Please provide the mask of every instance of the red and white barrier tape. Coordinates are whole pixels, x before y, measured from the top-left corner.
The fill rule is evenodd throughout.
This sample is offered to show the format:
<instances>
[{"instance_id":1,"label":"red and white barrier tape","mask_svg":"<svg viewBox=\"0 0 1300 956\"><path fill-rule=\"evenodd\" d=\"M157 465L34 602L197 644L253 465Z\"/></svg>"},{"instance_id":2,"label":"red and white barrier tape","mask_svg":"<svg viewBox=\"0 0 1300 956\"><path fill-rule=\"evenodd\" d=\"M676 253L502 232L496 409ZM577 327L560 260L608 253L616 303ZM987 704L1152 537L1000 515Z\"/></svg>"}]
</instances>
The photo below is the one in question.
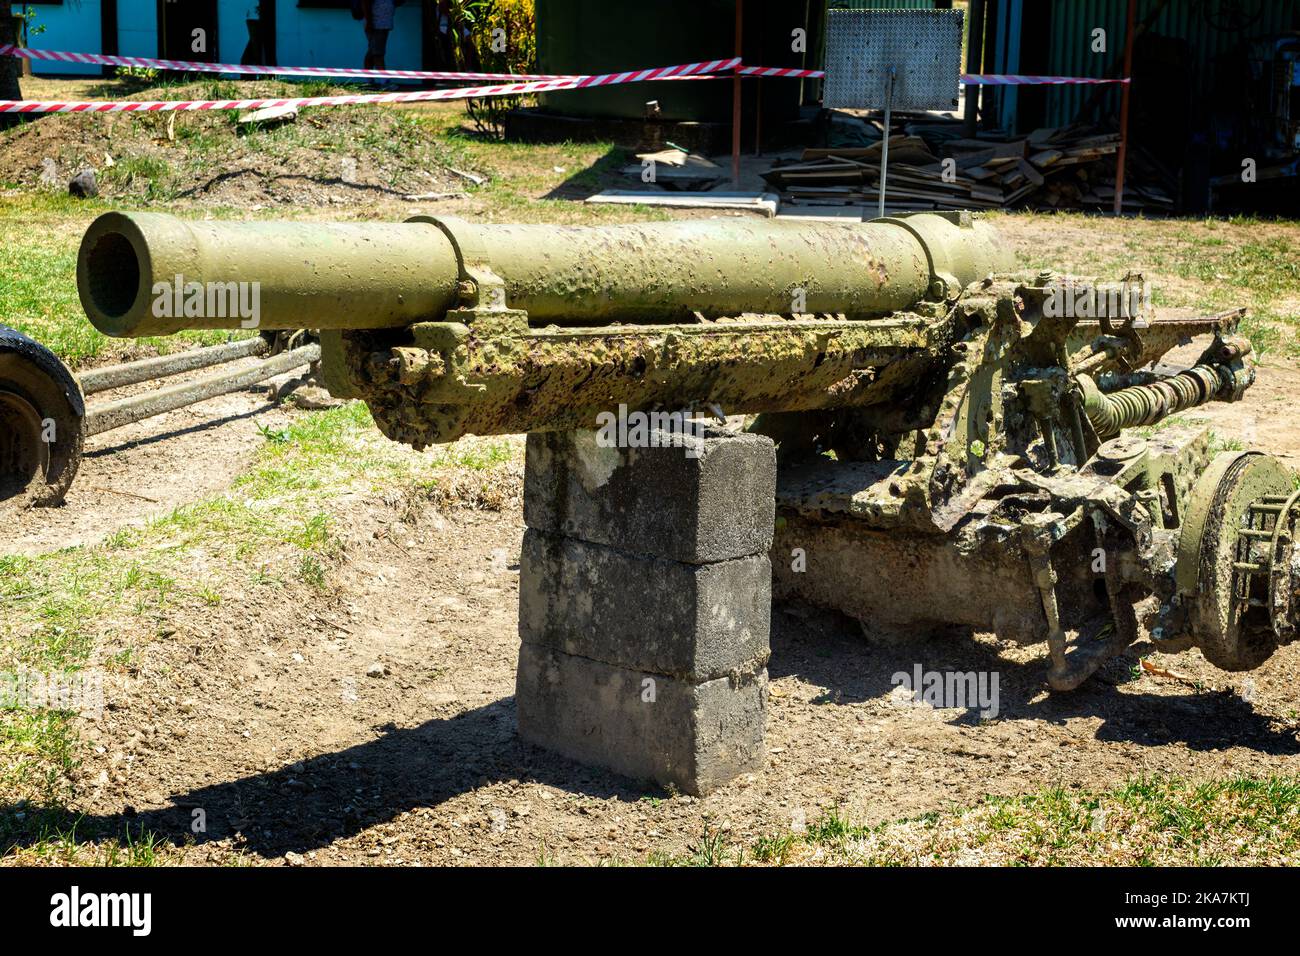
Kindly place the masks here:
<instances>
[{"instance_id":1,"label":"red and white barrier tape","mask_svg":"<svg viewBox=\"0 0 1300 956\"><path fill-rule=\"evenodd\" d=\"M820 70L813 70L790 68L774 68L751 66L742 66L738 71L741 75L763 77L798 77L821 78L825 76L825 72Z\"/></svg>"},{"instance_id":2,"label":"red and white barrier tape","mask_svg":"<svg viewBox=\"0 0 1300 956\"><path fill-rule=\"evenodd\" d=\"M1059 76L980 74L976 75L962 75L962 82L971 85L1064 85L1125 84L1131 82L1126 78L1111 79L1105 78L1087 78Z\"/></svg>"},{"instance_id":3,"label":"red and white barrier tape","mask_svg":"<svg viewBox=\"0 0 1300 956\"><path fill-rule=\"evenodd\" d=\"M734 69L740 64L739 58L734 58L611 74L580 76L467 88L374 94L356 94L314 97L178 101L84 101L76 102L0 100L0 113L139 112L242 110L284 106L295 107L416 102L518 95L555 90L578 89L627 83L685 78Z\"/></svg>"},{"instance_id":4,"label":"red and white barrier tape","mask_svg":"<svg viewBox=\"0 0 1300 956\"><path fill-rule=\"evenodd\" d=\"M960 78L961 82L970 85L1082 85L1091 84L1128 83L1129 79L1090 78L1036 75L964 74ZM825 71L816 70L746 66L740 68L738 72L748 76L771 77L825 78Z\"/></svg>"},{"instance_id":5,"label":"red and white barrier tape","mask_svg":"<svg viewBox=\"0 0 1300 956\"><path fill-rule=\"evenodd\" d=\"M274 75L439 80L482 81L537 81L572 78L576 75L522 74L362 69L291 66L266 66L172 60L25 48L4 44L0 49L0 56L10 56L36 61L165 69L193 72L225 73L247 75Z\"/></svg>"},{"instance_id":6,"label":"red and white barrier tape","mask_svg":"<svg viewBox=\"0 0 1300 956\"><path fill-rule=\"evenodd\" d=\"M1096 79L1084 76L1035 76L1030 74L1008 73L962 73L961 81L970 86L1067 86L1077 84L1108 83L1128 83L1126 79ZM822 80L826 75L826 70L795 70L772 66L742 66L738 72L746 76L778 76L809 77Z\"/></svg>"},{"instance_id":7,"label":"red and white barrier tape","mask_svg":"<svg viewBox=\"0 0 1300 956\"><path fill-rule=\"evenodd\" d=\"M0 113L196 111L414 102L505 96L648 81L717 78L710 75L733 70L743 76L824 78L824 70L743 66L740 57L604 75L522 75L485 73L354 69L348 68L248 66L23 48L0 45L0 54L35 60L156 68L219 73L439 80L478 80L501 81L495 85L443 90L268 99L169 101L0 101ZM1126 83L1130 80L1052 76L980 74L960 77L967 85L1058 85Z\"/></svg>"}]
</instances>

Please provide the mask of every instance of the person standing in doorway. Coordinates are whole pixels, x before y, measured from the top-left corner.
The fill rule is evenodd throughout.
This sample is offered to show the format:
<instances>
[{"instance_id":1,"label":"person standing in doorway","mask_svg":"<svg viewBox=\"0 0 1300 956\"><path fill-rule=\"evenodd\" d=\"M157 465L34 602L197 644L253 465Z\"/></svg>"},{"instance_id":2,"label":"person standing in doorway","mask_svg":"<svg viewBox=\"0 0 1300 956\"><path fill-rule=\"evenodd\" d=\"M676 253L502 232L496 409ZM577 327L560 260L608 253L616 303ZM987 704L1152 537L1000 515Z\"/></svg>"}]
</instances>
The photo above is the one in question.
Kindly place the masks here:
<instances>
[{"instance_id":1,"label":"person standing in doorway","mask_svg":"<svg viewBox=\"0 0 1300 956\"><path fill-rule=\"evenodd\" d=\"M395 4L394 0L363 0L365 31L367 39L367 51L364 62L364 68L381 70L386 69L385 61L388 38L394 24Z\"/></svg>"}]
</instances>

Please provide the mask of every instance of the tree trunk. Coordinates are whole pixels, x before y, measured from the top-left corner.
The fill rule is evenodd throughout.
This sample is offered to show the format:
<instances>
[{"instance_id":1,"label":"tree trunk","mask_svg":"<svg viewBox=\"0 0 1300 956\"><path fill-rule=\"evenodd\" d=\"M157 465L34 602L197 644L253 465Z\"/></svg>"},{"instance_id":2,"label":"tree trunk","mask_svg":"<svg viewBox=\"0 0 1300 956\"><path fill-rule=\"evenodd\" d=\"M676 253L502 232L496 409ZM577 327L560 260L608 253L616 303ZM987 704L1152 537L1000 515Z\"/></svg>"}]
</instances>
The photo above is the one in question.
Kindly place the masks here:
<instances>
[{"instance_id":1,"label":"tree trunk","mask_svg":"<svg viewBox=\"0 0 1300 956\"><path fill-rule=\"evenodd\" d=\"M19 81L23 61L18 58L10 56L0 56L0 100L18 100L22 99ZM20 22L18 17L0 13L0 46L9 45L18 46ZM21 123L22 117L16 114L0 114L0 130Z\"/></svg>"}]
</instances>

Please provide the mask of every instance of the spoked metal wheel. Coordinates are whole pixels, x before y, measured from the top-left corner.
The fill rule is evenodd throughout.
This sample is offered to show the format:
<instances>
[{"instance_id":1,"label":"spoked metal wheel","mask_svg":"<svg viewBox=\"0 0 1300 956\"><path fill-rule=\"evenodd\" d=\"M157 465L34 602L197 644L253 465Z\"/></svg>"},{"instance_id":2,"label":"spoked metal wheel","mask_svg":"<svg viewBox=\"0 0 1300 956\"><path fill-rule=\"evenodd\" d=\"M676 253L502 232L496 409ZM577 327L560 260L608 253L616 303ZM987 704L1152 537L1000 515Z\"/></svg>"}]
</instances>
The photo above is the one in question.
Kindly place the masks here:
<instances>
[{"instance_id":1,"label":"spoked metal wheel","mask_svg":"<svg viewBox=\"0 0 1300 956\"><path fill-rule=\"evenodd\" d=\"M84 438L84 400L73 377L52 352L25 335L0 325L0 503L46 506L61 503L78 471Z\"/></svg>"}]
</instances>

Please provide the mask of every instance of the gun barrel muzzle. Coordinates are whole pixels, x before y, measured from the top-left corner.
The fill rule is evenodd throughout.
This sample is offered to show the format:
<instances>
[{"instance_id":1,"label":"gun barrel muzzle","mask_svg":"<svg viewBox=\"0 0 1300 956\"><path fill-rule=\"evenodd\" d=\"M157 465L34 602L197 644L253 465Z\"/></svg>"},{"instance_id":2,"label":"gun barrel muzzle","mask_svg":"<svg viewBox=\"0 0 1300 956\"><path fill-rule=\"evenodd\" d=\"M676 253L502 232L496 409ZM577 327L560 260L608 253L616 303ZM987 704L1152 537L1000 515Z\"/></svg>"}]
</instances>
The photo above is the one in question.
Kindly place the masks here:
<instances>
[{"instance_id":1,"label":"gun barrel muzzle","mask_svg":"<svg viewBox=\"0 0 1300 956\"><path fill-rule=\"evenodd\" d=\"M256 328L260 330L400 327L444 313L455 299L456 257L450 242L436 227L421 223L228 222L180 219L167 214L110 212L97 218L82 239L76 277L82 306L95 327L118 338L168 334L184 329Z\"/></svg>"}]
</instances>

